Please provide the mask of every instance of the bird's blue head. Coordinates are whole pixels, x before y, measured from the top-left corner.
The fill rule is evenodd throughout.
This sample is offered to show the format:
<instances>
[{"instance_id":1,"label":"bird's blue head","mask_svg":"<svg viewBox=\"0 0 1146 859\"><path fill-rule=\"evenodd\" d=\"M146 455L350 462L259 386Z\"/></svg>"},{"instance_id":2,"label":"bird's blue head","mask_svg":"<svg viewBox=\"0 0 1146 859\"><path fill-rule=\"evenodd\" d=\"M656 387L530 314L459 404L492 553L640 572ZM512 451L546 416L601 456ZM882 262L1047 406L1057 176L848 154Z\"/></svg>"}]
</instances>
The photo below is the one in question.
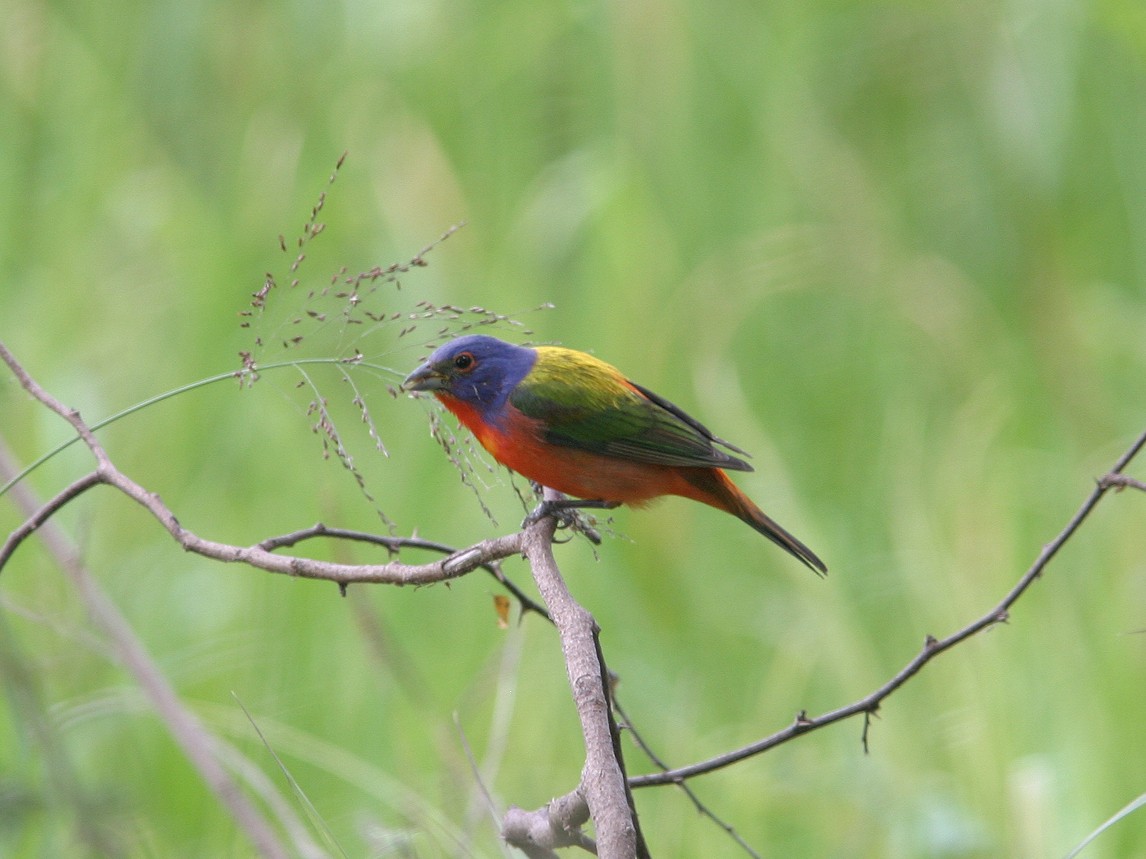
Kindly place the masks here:
<instances>
[{"instance_id":1,"label":"bird's blue head","mask_svg":"<svg viewBox=\"0 0 1146 859\"><path fill-rule=\"evenodd\" d=\"M467 335L450 341L437 349L403 381L402 389L412 391L428 391L440 396L453 397L489 416L498 413L515 387L529 373L537 359L537 352L533 349L512 344L485 335Z\"/></svg>"}]
</instances>

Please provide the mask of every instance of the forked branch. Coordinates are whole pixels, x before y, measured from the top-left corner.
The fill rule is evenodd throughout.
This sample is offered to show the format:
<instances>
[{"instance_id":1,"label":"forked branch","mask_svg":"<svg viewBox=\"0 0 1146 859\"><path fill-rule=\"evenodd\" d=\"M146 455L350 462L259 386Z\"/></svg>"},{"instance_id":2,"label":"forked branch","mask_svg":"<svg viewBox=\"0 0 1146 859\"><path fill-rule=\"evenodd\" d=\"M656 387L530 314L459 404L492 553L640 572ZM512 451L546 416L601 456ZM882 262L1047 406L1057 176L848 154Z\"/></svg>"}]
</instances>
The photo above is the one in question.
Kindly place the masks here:
<instances>
[{"instance_id":1,"label":"forked branch","mask_svg":"<svg viewBox=\"0 0 1146 859\"><path fill-rule=\"evenodd\" d=\"M617 859L647 855L638 827L620 756L619 735L611 713L605 670L597 641L597 628L591 616L572 598L562 580L551 550L556 522L551 516L539 519L520 532L488 540L461 550L417 538L376 537L317 525L248 546L229 545L205 539L183 527L160 498L119 471L77 411L68 408L45 391L0 342L0 356L31 396L70 423L97 461L97 468L28 513L24 522L0 545L0 571L22 543L69 503L101 484L117 489L150 512L183 549L222 562L240 562L265 571L333 581L344 587L351 583L425 584L449 580L484 566L505 583L496 562L511 555L526 555L561 638L571 686L586 742L587 758L578 789L546 806L543 822L538 814L510 808L503 822L503 837L532 856L550 856L554 847L575 845ZM405 546L445 553L439 561L418 565L397 563L349 565L281 554L277 551L316 537L335 537L375 543L393 552ZM511 588L524 608L546 615L546 611L516 588ZM596 843L579 830L591 812L597 835ZM281 855L273 849L260 846L261 855Z\"/></svg>"},{"instance_id":2,"label":"forked branch","mask_svg":"<svg viewBox=\"0 0 1146 859\"><path fill-rule=\"evenodd\" d=\"M505 578L497 562L512 555L525 555L560 636L573 695L582 726L587 758L580 783L574 791L534 811L509 808L502 821L502 837L531 857L553 857L556 849L573 845L609 858L647 856L629 789L667 784L682 784L687 779L725 767L837 722L863 714L862 742L866 752L870 721L884 701L934 658L988 628L1006 621L1013 607L1110 490L1146 490L1146 483L1122 473L1146 445L1144 431L1101 479L1060 533L1046 546L1007 594L986 613L944 638L927 637L921 650L887 681L858 701L812 718L801 711L789 726L746 746L692 765L626 779L610 697L610 688L593 617L571 598L551 553L556 522L551 515L530 523L523 531L487 540L462 550L414 537L387 537L329 528L320 524L245 547L207 540L183 527L159 497L125 475L113 463L90 428L75 410L69 409L40 387L0 342L0 357L32 397L70 424L95 458L96 468L26 514L24 522L0 546L1 571L19 546L69 503L98 485L114 487L147 510L185 550L219 561L238 562L270 572L333 581L344 589L349 583L424 584L445 581L485 567L517 597L524 611L547 612ZM405 547L442 553L441 559L423 564L388 563L356 565L335 563L279 553L284 549L319 536L370 542L384 547L392 554ZM580 830L591 816L596 830L596 843ZM277 855L272 841L263 843L262 855ZM259 842L259 820L252 818L253 841Z\"/></svg>"},{"instance_id":3,"label":"forked branch","mask_svg":"<svg viewBox=\"0 0 1146 859\"><path fill-rule=\"evenodd\" d=\"M230 563L239 562L270 572L331 581L344 585L357 582L373 582L400 585L420 585L449 580L522 551L523 533L518 533L487 540L430 563L415 565L396 563L355 565L329 562L303 557L277 554L273 550L282 540L248 546L231 545L206 539L183 527L157 494L148 491L117 468L76 410L68 408L49 394L31 378L1 342L0 357L14 373L21 384L33 397L70 423L98 462L95 470L74 482L36 510L0 545L0 571L20 545L56 512L95 486L104 485L117 489L147 510L185 550L216 560Z\"/></svg>"}]
</instances>

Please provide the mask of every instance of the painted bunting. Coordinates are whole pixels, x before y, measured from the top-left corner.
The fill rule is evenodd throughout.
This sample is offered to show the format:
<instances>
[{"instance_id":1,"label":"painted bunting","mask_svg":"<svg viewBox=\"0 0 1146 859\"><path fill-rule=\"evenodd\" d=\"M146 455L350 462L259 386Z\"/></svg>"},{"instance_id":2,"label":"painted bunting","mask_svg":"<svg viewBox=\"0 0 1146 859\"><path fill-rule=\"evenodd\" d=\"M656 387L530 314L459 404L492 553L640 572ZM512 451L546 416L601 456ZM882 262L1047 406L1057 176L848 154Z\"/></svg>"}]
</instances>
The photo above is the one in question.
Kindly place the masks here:
<instances>
[{"instance_id":1,"label":"painted bunting","mask_svg":"<svg viewBox=\"0 0 1146 859\"><path fill-rule=\"evenodd\" d=\"M699 501L738 517L818 573L827 573L826 565L810 549L767 516L730 479L724 470L752 471L750 464L732 454L748 455L717 436L674 404L628 379L614 367L584 352L553 346L523 347L482 335L466 335L440 346L402 382L405 390L433 392L498 462L534 481L582 501L567 506L612 507L622 503L640 506L659 496L676 495Z\"/></svg>"}]
</instances>

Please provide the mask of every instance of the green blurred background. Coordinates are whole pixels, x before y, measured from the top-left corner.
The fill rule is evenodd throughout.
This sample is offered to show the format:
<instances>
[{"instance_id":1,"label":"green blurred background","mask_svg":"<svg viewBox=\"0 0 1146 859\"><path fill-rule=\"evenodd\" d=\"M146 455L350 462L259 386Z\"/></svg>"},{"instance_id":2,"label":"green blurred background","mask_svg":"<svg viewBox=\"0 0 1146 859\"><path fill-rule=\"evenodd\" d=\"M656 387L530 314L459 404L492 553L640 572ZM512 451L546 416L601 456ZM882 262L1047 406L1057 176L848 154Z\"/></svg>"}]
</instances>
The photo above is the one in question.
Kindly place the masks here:
<instances>
[{"instance_id":1,"label":"green blurred background","mask_svg":"<svg viewBox=\"0 0 1146 859\"><path fill-rule=\"evenodd\" d=\"M739 485L829 562L822 582L734 519L680 500L614 516L615 539L561 546L557 557L576 596L596 614L623 702L649 742L674 766L702 759L868 693L922 646L988 610L1008 589L1146 422L1146 8L1137 0L1090 2L587 2L107 3L2 1L0 20L0 337L44 386L93 420L177 385L236 368L253 335L237 319L267 272L291 280L277 236L297 237L341 152L349 150L294 290L275 292L275 311L288 317L343 264L352 272L407 259L456 222L468 223L401 284L376 291L377 310L410 313L420 299L516 314L537 339L594 351L755 454ZM533 617L499 630L485 574L425 590L330 586L208 562L182 553L142 511L105 489L71 506L58 518L187 704L293 802L286 780L242 713L246 706L347 856L504 855L464 751L461 727L497 806L535 807L576 785L583 753L553 631ZM764 856L1059 857L1146 788L1146 498L1111 496L1002 626L946 655L887 702L862 754L859 722L845 723L693 783L701 797ZM28 543L0 579L0 855L246 856L252 849L182 756L47 554ZM376 511L312 432L297 372L275 370L247 391L225 381L150 407L100 433L114 459L204 537L244 544L314 523L382 529ZM503 472L478 471L494 526L427 432L427 407L384 390L418 361L435 326L398 340L398 324L374 332L362 351L396 375L354 375L391 457L377 455L335 370L313 370L370 490L397 530L462 545L514 528L522 508ZM746 856L676 789L636 795L655 856ZM0 375L0 435L25 463L69 434ZM1146 816L1139 811L1098 839L1086 857L1146 856ZM332 319L293 353L262 349L263 361L353 349L355 332ZM27 484L47 497L90 465L75 448L38 470ZM362 548L314 544L309 551L354 562L378 558ZM530 588L528 569L510 560L506 572ZM0 530L20 521L4 497ZM631 749L634 773L651 766Z\"/></svg>"}]
</instances>

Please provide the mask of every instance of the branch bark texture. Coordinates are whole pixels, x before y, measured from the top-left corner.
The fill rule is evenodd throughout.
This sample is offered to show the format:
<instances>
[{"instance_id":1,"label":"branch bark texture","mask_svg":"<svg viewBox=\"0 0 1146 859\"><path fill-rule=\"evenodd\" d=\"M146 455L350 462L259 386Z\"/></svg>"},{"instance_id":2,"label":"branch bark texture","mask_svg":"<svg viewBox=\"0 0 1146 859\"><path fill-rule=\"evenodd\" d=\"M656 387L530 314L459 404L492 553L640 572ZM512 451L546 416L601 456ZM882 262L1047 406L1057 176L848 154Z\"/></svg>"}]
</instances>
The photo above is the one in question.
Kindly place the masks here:
<instances>
[{"instance_id":1,"label":"branch bark texture","mask_svg":"<svg viewBox=\"0 0 1146 859\"><path fill-rule=\"evenodd\" d=\"M547 516L526 529L523 550L530 564L536 582L560 636L567 672L585 743L586 758L579 789L586 803L596 829L598 855L607 859L628 859L637 855L637 830L629 804L625 775L614 749L609 700L604 683L604 672L598 656L596 623L591 614L573 599L561 576L552 552L553 536L557 521Z\"/></svg>"},{"instance_id":2,"label":"branch bark texture","mask_svg":"<svg viewBox=\"0 0 1146 859\"><path fill-rule=\"evenodd\" d=\"M1101 479L1061 532L1048 544L1005 596L983 615L943 638L928 636L921 650L887 681L862 699L812 718L802 711L788 727L743 747L693 765L626 779L597 625L590 613L575 601L564 583L552 552L556 520L545 516L517 532L458 550L418 538L384 538L317 525L245 547L208 540L183 527L160 498L118 470L81 416L43 390L0 342L0 358L30 395L69 423L94 457L97 466L46 501L35 503L24 492L16 495L26 518L0 546L0 571L26 539L41 530L50 550L73 581L95 619L116 644L117 651L192 762L250 838L260 856L284 856L282 844L260 812L253 807L218 760L209 735L178 699L116 607L102 593L71 545L50 520L65 506L99 485L115 488L146 509L184 550L223 562L237 562L270 572L333 581L344 587L350 583L425 584L453 579L483 566L519 598L523 610L546 614L501 574L497 561L524 553L558 634L587 753L578 788L534 811L510 808L502 819L502 838L532 858L553 859L558 849L576 846L610 859L644 859L647 854L629 789L664 784L682 784L686 779L720 769L830 724L863 714L865 751L868 724L883 702L937 656L984 630L1007 620L1011 609L1108 492L1132 489L1146 492L1146 484L1122 472L1146 446L1144 431ZM314 537L365 540L386 546L394 553L401 547L428 549L445 555L433 563L340 564L284 554L280 551ZM589 818L594 822L596 842L581 830ZM561 497L546 489L549 501Z\"/></svg>"}]
</instances>

